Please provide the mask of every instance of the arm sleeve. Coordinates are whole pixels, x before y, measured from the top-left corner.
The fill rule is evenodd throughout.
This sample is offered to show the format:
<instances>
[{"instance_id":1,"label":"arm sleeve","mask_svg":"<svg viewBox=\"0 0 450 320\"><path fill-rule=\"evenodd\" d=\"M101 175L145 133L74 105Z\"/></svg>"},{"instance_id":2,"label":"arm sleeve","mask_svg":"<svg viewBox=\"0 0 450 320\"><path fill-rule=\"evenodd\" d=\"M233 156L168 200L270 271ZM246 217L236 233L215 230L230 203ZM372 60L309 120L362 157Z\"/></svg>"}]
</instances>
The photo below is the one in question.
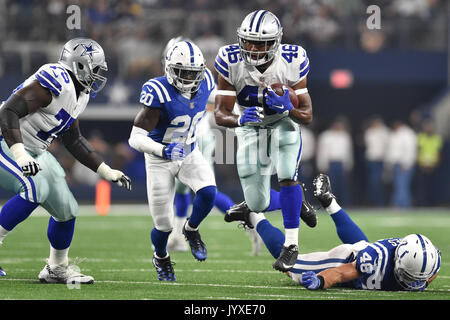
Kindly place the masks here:
<instances>
[{"instance_id":1,"label":"arm sleeve","mask_svg":"<svg viewBox=\"0 0 450 320\"><path fill-rule=\"evenodd\" d=\"M131 147L140 152L156 155L163 158L163 153L164 145L155 141L148 136L148 132L144 129L136 126L133 126L128 142Z\"/></svg>"}]
</instances>

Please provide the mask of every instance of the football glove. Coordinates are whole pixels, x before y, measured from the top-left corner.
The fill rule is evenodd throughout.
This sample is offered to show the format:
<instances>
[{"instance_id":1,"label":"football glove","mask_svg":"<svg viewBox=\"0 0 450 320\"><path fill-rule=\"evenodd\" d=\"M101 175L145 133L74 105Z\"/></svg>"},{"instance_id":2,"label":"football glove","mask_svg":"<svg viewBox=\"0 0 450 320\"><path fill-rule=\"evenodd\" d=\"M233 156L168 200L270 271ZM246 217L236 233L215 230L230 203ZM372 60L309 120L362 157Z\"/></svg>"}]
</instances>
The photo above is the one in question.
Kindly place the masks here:
<instances>
[{"instance_id":1,"label":"football glove","mask_svg":"<svg viewBox=\"0 0 450 320\"><path fill-rule=\"evenodd\" d=\"M239 116L238 121L239 126L250 125L254 125L258 123L262 122L261 118L264 118L264 115L260 113L262 112L263 108L254 106L245 109L242 115Z\"/></svg>"},{"instance_id":2,"label":"football glove","mask_svg":"<svg viewBox=\"0 0 450 320\"><path fill-rule=\"evenodd\" d=\"M16 162L22 171L25 177L34 176L41 170L39 163L26 151L22 143L16 143L10 147L10 151L12 152Z\"/></svg>"},{"instance_id":3,"label":"football glove","mask_svg":"<svg viewBox=\"0 0 450 320\"><path fill-rule=\"evenodd\" d=\"M120 187L122 187L128 190L131 190L131 179L128 177L122 172L118 170L115 170L111 168L103 162L99 167L98 166L97 172L102 178L108 181L112 182L116 184Z\"/></svg>"},{"instance_id":4,"label":"football glove","mask_svg":"<svg viewBox=\"0 0 450 320\"><path fill-rule=\"evenodd\" d=\"M315 272L312 271L302 272L302 285L306 288L310 290L314 290L323 289L324 282L323 277L317 275Z\"/></svg>"},{"instance_id":5,"label":"football glove","mask_svg":"<svg viewBox=\"0 0 450 320\"><path fill-rule=\"evenodd\" d=\"M173 143L164 147L163 152L163 158L169 160L183 160L187 155L184 148L184 144L180 143Z\"/></svg>"},{"instance_id":6,"label":"football glove","mask_svg":"<svg viewBox=\"0 0 450 320\"><path fill-rule=\"evenodd\" d=\"M289 94L289 90L284 86L283 85L284 94L283 96L279 96L275 93L271 87L267 87L266 101L266 105L272 110L279 114L287 113L288 114L291 110L293 107L293 105L290 99Z\"/></svg>"}]
</instances>

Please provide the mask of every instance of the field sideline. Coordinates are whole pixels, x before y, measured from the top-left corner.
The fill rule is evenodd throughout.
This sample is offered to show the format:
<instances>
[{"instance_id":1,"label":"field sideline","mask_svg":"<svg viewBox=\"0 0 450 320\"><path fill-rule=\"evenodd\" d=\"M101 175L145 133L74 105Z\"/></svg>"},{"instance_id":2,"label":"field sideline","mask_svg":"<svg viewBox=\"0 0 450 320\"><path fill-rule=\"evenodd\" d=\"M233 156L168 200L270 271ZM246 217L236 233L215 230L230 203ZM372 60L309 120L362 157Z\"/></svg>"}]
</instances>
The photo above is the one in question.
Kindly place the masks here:
<instances>
[{"instance_id":1,"label":"field sideline","mask_svg":"<svg viewBox=\"0 0 450 320\"><path fill-rule=\"evenodd\" d=\"M273 259L265 248L259 256L252 256L249 238L235 223L228 224L223 221L223 215L214 210L199 228L208 249L208 258L206 262L196 262L189 252L171 254L177 278L177 283L163 283L158 281L151 260L150 231L153 225L145 205L113 206L108 216L98 216L92 206L81 206L70 254L71 260L77 257L82 260L77 264L84 273L94 276L96 284L88 286L44 285L38 283L37 276L44 265L49 245L46 236L48 215L42 211L36 212L9 235L0 249L0 264L7 273L7 278L0 278L0 299L53 300L234 300L429 300L450 300L450 244L448 232L450 228L450 213L448 209L426 210L416 210L412 212L356 209L348 211L371 241L386 237L401 236L411 233L422 233L428 236L442 252L442 264L439 276L424 293L365 291L335 289L319 292L312 292L297 286L283 274L272 269ZM318 227L312 229L302 224L300 230L300 252L328 250L340 243L332 222L324 210L320 210ZM265 214L274 225L281 227L281 215L277 212Z\"/></svg>"}]
</instances>

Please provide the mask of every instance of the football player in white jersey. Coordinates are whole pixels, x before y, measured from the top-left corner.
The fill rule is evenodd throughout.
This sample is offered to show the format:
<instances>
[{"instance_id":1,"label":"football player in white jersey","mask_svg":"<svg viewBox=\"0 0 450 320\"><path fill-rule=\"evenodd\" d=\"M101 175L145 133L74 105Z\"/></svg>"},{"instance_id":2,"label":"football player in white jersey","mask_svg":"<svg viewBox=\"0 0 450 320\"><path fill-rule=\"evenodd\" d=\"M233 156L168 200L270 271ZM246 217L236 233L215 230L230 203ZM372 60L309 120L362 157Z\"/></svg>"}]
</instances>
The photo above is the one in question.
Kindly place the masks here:
<instances>
[{"instance_id":1,"label":"football player in white jersey","mask_svg":"<svg viewBox=\"0 0 450 320\"><path fill-rule=\"evenodd\" d=\"M0 215L0 244L11 230L24 220L40 205L51 214L47 233L50 244L50 255L45 266L38 277L41 282L50 283L76 283L89 284L94 282L93 277L81 274L69 266L68 254L73 235L76 217L78 213L78 205L66 182L64 170L47 149L54 139L58 138L75 158L103 178L129 190L131 189L131 180L120 171L111 169L95 151L81 134L78 118L85 108L89 100L89 95L98 93L106 83L106 79L101 73L107 70L104 52L100 45L93 40L85 38L76 38L69 41L64 45L58 63L45 64L36 72L15 89L10 97L2 105L0 111L0 187L17 194L2 207Z\"/></svg>"},{"instance_id":2,"label":"football player in white jersey","mask_svg":"<svg viewBox=\"0 0 450 320\"><path fill-rule=\"evenodd\" d=\"M274 14L266 10L256 10L246 16L237 32L239 43L221 47L215 61L215 67L218 73L218 88L215 104L215 118L218 125L234 128L238 138L237 167L247 207L253 212L264 212L270 205L270 177L275 168L280 186L280 202L286 236L280 255L273 265L275 269L285 272L294 266L298 253L298 231L303 195L301 186L297 180L297 170L301 155L301 144L300 124L309 124L312 120L312 104L307 88L307 76L310 66L306 51L299 45L281 44L282 28L278 19ZM276 83L283 83L294 89L299 101L298 108L294 108L289 98L289 92L286 88L284 96L277 96L269 86ZM241 114L236 115L232 113L235 102L239 103Z\"/></svg>"},{"instance_id":3,"label":"football player in white jersey","mask_svg":"<svg viewBox=\"0 0 450 320\"><path fill-rule=\"evenodd\" d=\"M148 202L154 225L150 235L154 248L153 263L157 272L158 279L162 281L177 281L167 247L168 238L173 228L174 213L173 208L175 189L175 177L195 192L191 215L182 228L182 232L189 244L194 258L202 262L207 259L206 244L202 241L199 231L199 226L213 208L216 194L215 178L211 167L198 149L196 140L197 126L204 115L208 99L215 86L212 74L206 67L202 52L195 44L189 41L182 41L174 44L167 52L165 66L165 75L150 80L143 84L140 101L144 108L136 116L129 140L130 146L145 154Z\"/></svg>"}]
</instances>

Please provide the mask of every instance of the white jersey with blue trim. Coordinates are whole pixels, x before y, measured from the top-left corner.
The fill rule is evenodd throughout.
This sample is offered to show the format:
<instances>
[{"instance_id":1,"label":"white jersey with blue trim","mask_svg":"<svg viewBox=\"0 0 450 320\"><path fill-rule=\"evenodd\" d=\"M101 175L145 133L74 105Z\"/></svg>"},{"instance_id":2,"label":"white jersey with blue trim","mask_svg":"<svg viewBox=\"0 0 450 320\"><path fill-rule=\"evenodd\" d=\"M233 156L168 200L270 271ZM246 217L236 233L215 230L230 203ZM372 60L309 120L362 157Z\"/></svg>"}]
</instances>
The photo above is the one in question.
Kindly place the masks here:
<instances>
[{"instance_id":1,"label":"white jersey with blue trim","mask_svg":"<svg viewBox=\"0 0 450 320\"><path fill-rule=\"evenodd\" d=\"M35 112L20 119L20 128L25 149L37 155L47 150L52 141L68 128L73 122L84 110L89 100L89 94L81 92L78 99L74 84L66 69L58 63L51 63L44 65L36 72L12 92L14 93L33 81L37 81L45 88L49 89L52 95L52 101L48 106L41 108Z\"/></svg>"},{"instance_id":2,"label":"white jersey with blue trim","mask_svg":"<svg viewBox=\"0 0 450 320\"><path fill-rule=\"evenodd\" d=\"M148 134L155 141L165 145L177 142L191 146L192 150L195 147L197 127L199 123L204 116L208 99L215 86L214 79L210 70L206 69L205 73L205 77L195 95L189 99L178 91L175 87L170 84L165 76L152 79L143 84L140 99L140 103L149 108L156 108L160 110L160 118L155 129Z\"/></svg>"},{"instance_id":3,"label":"white jersey with blue trim","mask_svg":"<svg viewBox=\"0 0 450 320\"><path fill-rule=\"evenodd\" d=\"M259 106L264 108L264 117L259 126L264 126L285 117L285 115L280 115L266 106L263 98L266 92L266 87L276 83L282 83L292 87L307 77L310 68L310 64L305 49L298 45L280 44L277 52L274 57L270 66L262 74L256 67L248 65L242 60L238 43L221 47L220 48L214 64L216 71L228 82L236 88L236 100L239 105L240 113L248 107Z\"/></svg>"},{"instance_id":4,"label":"white jersey with blue trim","mask_svg":"<svg viewBox=\"0 0 450 320\"><path fill-rule=\"evenodd\" d=\"M388 239L384 239L371 243L367 243L367 246L363 249L359 251L356 257L356 268L362 277L353 282L357 288L372 290L399 291L404 290L398 282L396 281L394 273L394 264L395 250L402 240L399 238L390 238Z\"/></svg>"}]
</instances>

